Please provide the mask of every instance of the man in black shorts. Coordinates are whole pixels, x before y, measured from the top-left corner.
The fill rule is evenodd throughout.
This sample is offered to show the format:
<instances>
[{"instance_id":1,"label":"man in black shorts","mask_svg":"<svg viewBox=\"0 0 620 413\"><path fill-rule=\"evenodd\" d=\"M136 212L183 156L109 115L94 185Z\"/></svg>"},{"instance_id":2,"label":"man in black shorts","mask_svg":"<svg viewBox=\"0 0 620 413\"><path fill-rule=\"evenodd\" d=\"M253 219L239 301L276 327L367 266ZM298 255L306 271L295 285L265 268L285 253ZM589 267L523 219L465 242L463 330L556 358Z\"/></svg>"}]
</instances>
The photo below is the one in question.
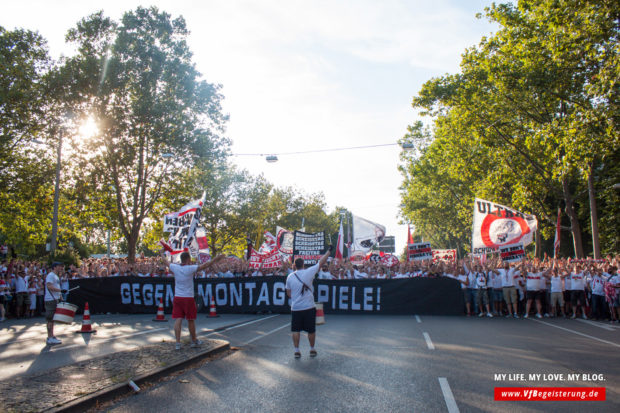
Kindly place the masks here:
<instances>
[{"instance_id":1,"label":"man in black shorts","mask_svg":"<svg viewBox=\"0 0 620 413\"><path fill-rule=\"evenodd\" d=\"M317 353L314 347L316 336L316 313L312 283L319 269L327 260L331 252L332 246L330 245L326 252L321 258L318 263L304 270L304 260L298 257L294 263L295 271L287 276L286 289L288 297L291 298L291 307L292 319L291 324L292 338L295 350L295 358L300 358L301 354L299 349L300 333L302 330L307 332L310 346L310 356L315 357Z\"/></svg>"}]
</instances>

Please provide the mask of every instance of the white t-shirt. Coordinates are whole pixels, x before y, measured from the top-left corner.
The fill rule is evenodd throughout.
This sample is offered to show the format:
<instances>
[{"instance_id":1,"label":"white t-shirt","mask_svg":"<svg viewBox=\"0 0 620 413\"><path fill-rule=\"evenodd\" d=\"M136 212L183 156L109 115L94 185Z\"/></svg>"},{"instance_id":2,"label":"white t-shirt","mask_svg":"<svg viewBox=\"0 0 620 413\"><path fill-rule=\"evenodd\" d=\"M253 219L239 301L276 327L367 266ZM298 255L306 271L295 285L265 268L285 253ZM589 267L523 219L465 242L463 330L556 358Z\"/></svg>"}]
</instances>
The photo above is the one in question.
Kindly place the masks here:
<instances>
[{"instance_id":1,"label":"white t-shirt","mask_svg":"<svg viewBox=\"0 0 620 413\"><path fill-rule=\"evenodd\" d=\"M468 285L463 284L468 280L468 276L465 274L459 274L457 277L457 278L460 282L462 290L463 289L467 289L468 287Z\"/></svg>"},{"instance_id":2,"label":"white t-shirt","mask_svg":"<svg viewBox=\"0 0 620 413\"><path fill-rule=\"evenodd\" d=\"M196 272L198 268L198 265L188 265L170 264L169 266L170 270L173 274L175 279L175 297L194 297L194 288L193 277Z\"/></svg>"},{"instance_id":3,"label":"white t-shirt","mask_svg":"<svg viewBox=\"0 0 620 413\"><path fill-rule=\"evenodd\" d=\"M472 272L470 272L467 274L467 278L469 282L467 288L475 289L477 285L476 282L476 273Z\"/></svg>"},{"instance_id":4,"label":"white t-shirt","mask_svg":"<svg viewBox=\"0 0 620 413\"><path fill-rule=\"evenodd\" d=\"M596 273L592 278L591 283L592 294L596 295L603 296L605 295L604 288L604 282L603 277L602 277Z\"/></svg>"},{"instance_id":5,"label":"white t-shirt","mask_svg":"<svg viewBox=\"0 0 620 413\"><path fill-rule=\"evenodd\" d=\"M501 268L497 270L499 272L502 279L502 287L511 287L516 285L515 280L515 278L518 278L518 272L519 271L514 268L509 268L509 270L503 269L505 268Z\"/></svg>"},{"instance_id":6,"label":"white t-shirt","mask_svg":"<svg viewBox=\"0 0 620 413\"><path fill-rule=\"evenodd\" d=\"M577 273L579 274L572 273L570 276L571 281L571 285L570 290L583 291L585 287L585 277L583 273Z\"/></svg>"},{"instance_id":7,"label":"white t-shirt","mask_svg":"<svg viewBox=\"0 0 620 413\"><path fill-rule=\"evenodd\" d=\"M526 276L526 290L529 291L537 291L544 288L541 288L541 278L544 279L542 272L532 273L527 271Z\"/></svg>"},{"instance_id":8,"label":"white t-shirt","mask_svg":"<svg viewBox=\"0 0 620 413\"><path fill-rule=\"evenodd\" d=\"M362 271L363 272L357 271L359 270L354 270L354 278L357 279L366 279L368 278L368 274Z\"/></svg>"},{"instance_id":9,"label":"white t-shirt","mask_svg":"<svg viewBox=\"0 0 620 413\"><path fill-rule=\"evenodd\" d=\"M310 309L315 307L314 300L313 287L312 282L319 269L319 265L318 263L308 268L295 271L287 276L286 285L286 289L291 291L291 311L300 311ZM311 289L310 291L306 290L302 293L304 289L304 284Z\"/></svg>"},{"instance_id":10,"label":"white t-shirt","mask_svg":"<svg viewBox=\"0 0 620 413\"><path fill-rule=\"evenodd\" d=\"M331 280L334 279L334 278L329 271L319 271L318 276L319 279Z\"/></svg>"},{"instance_id":11,"label":"white t-shirt","mask_svg":"<svg viewBox=\"0 0 620 413\"><path fill-rule=\"evenodd\" d=\"M46 281L45 296L44 301L52 301L60 299L60 292L51 292L47 286L48 282L54 287L60 289L60 280L58 276L54 272L50 272L46 277Z\"/></svg>"},{"instance_id":12,"label":"white t-shirt","mask_svg":"<svg viewBox=\"0 0 620 413\"><path fill-rule=\"evenodd\" d=\"M554 293L558 293L563 292L564 288L563 287L563 279L559 276L560 275L556 276L555 275L551 277L551 292Z\"/></svg>"},{"instance_id":13,"label":"white t-shirt","mask_svg":"<svg viewBox=\"0 0 620 413\"><path fill-rule=\"evenodd\" d=\"M17 276L16 281L16 285L15 292L18 293L27 293L27 280L20 276Z\"/></svg>"}]
</instances>

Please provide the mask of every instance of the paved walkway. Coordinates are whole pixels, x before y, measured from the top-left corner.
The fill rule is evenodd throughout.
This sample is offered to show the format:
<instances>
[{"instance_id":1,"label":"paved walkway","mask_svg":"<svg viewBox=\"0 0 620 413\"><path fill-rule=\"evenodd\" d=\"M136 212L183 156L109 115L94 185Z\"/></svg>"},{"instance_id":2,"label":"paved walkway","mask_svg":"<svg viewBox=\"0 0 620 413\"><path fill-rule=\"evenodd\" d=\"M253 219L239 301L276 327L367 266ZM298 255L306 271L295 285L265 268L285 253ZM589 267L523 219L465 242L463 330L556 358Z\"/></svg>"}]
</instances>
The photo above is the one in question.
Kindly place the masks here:
<instances>
[{"instance_id":1,"label":"paved walkway","mask_svg":"<svg viewBox=\"0 0 620 413\"><path fill-rule=\"evenodd\" d=\"M96 334L80 334L81 320L78 315L72 325L55 325L55 333L63 344L51 346L45 344L46 330L45 320L41 317L31 319L11 320L0 323L0 411L15 412L43 411L69 405L77 400L85 400L100 393L127 386L129 380L141 380L148 376L203 357L227 347L229 342L207 338L217 332L254 322L264 317L260 315L222 315L216 319L199 313L196 323L198 335L205 343L198 349L189 347L189 336L185 322L183 326L182 349L178 351L174 349L173 321L166 314L167 322L153 322L154 315L127 315L109 314L91 316Z\"/></svg>"}]
</instances>

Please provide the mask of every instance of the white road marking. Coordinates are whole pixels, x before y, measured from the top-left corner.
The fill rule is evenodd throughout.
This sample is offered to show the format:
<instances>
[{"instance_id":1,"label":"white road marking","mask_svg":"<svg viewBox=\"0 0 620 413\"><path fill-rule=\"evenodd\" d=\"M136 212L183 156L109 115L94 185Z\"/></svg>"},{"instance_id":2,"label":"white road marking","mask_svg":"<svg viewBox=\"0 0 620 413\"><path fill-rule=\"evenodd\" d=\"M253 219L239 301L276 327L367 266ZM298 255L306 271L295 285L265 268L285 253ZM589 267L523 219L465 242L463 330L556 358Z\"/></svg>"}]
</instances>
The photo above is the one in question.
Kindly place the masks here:
<instances>
[{"instance_id":1,"label":"white road marking","mask_svg":"<svg viewBox=\"0 0 620 413\"><path fill-rule=\"evenodd\" d=\"M423 332L423 335L425 339L427 345L429 350L434 350L435 348L432 342L428 333L427 332Z\"/></svg>"},{"instance_id":2,"label":"white road marking","mask_svg":"<svg viewBox=\"0 0 620 413\"><path fill-rule=\"evenodd\" d=\"M620 347L620 344L609 341L592 336L573 330L559 326L546 322L534 319L530 319L530 320L563 330L582 336L588 338L611 345L616 347Z\"/></svg>"},{"instance_id":3,"label":"white road marking","mask_svg":"<svg viewBox=\"0 0 620 413\"><path fill-rule=\"evenodd\" d=\"M218 334L222 332L231 330L248 325L261 321L276 317L277 317L281 314L277 314L271 316L254 320L244 323L219 330L206 335L204 337L209 336L214 334Z\"/></svg>"},{"instance_id":4,"label":"white road marking","mask_svg":"<svg viewBox=\"0 0 620 413\"><path fill-rule=\"evenodd\" d=\"M604 324L603 324L589 320L579 319L577 319L577 321L588 324L604 329L608 331L615 331L614 328L611 327Z\"/></svg>"},{"instance_id":5,"label":"white road marking","mask_svg":"<svg viewBox=\"0 0 620 413\"><path fill-rule=\"evenodd\" d=\"M244 346L269 335L286 327L290 327L290 322L282 326L263 334L252 339L242 344L242 346Z\"/></svg>"},{"instance_id":6,"label":"white road marking","mask_svg":"<svg viewBox=\"0 0 620 413\"><path fill-rule=\"evenodd\" d=\"M441 388L445 401L449 413L459 413L459 410L452 392L447 379L443 377L438 378Z\"/></svg>"},{"instance_id":7,"label":"white road marking","mask_svg":"<svg viewBox=\"0 0 620 413\"><path fill-rule=\"evenodd\" d=\"M421 323L421 320L419 316L417 315L415 315L415 320L416 318L417 323Z\"/></svg>"},{"instance_id":8,"label":"white road marking","mask_svg":"<svg viewBox=\"0 0 620 413\"><path fill-rule=\"evenodd\" d=\"M169 327L162 327L164 328L152 329L135 333L117 336L103 339L98 339L96 336L92 337L97 339L92 341L92 345L119 339L156 332L165 330L169 330ZM51 347L49 351L57 351L69 349L79 347L87 347L91 346L91 343L87 344L83 343L78 343L80 344L76 344L65 346L55 347Z\"/></svg>"},{"instance_id":9,"label":"white road marking","mask_svg":"<svg viewBox=\"0 0 620 413\"><path fill-rule=\"evenodd\" d=\"M57 351L79 347L85 347L110 341L122 339L145 334L153 333L165 330L170 330L170 327L164 327L162 328L152 329L139 332L100 339L94 335L92 341L88 345L84 343L75 344L71 345L55 347L51 347L49 351ZM217 332L211 333L206 335L206 336L248 325L260 321L279 316L279 314L275 315L258 319L224 329Z\"/></svg>"}]
</instances>

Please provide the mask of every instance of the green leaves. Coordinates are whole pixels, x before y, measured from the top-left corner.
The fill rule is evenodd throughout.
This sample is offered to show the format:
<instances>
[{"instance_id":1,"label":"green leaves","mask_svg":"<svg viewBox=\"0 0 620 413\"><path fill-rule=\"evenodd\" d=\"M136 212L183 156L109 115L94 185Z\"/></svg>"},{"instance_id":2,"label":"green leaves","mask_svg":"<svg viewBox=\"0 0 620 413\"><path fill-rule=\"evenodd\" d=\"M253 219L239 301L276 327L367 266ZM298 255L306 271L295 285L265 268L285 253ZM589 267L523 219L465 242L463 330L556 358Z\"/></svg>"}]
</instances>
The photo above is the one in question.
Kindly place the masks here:
<instances>
[{"instance_id":1,"label":"green leaves","mask_svg":"<svg viewBox=\"0 0 620 413\"><path fill-rule=\"evenodd\" d=\"M600 162L604 170L614 163L605 160L617 158L620 134L617 128L617 80L610 82L610 72L618 73L618 45L620 5L616 2L601 1L593 2L543 0L539 1L520 1L517 6L509 4L494 5L485 11L486 18L500 25L500 31L464 52L461 68L462 73L429 80L413 100L413 106L423 114L434 116L433 142L419 145L419 157L408 158L409 165L402 169L405 176L403 188L404 214L416 224L416 228L445 243L451 234L462 234L461 242L468 244L467 230L471 222L465 211L470 208L476 195L535 213L542 222L542 234L550 236L553 223L553 210L562 199L566 203L578 256L580 253L580 227L575 209L584 204L585 172L590 162ZM613 251L612 243L604 247Z\"/></svg>"}]
</instances>

